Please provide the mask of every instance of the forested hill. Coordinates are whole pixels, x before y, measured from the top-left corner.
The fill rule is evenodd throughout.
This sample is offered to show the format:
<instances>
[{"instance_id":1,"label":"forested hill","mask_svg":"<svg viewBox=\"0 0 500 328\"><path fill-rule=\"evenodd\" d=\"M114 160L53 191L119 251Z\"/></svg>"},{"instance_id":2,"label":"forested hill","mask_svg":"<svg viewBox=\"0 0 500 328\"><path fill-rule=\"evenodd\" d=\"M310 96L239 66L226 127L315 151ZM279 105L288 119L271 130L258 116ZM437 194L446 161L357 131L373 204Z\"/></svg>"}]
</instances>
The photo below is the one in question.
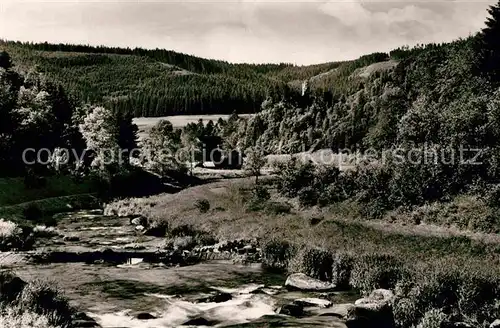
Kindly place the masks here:
<instances>
[{"instance_id":1,"label":"forested hill","mask_svg":"<svg viewBox=\"0 0 500 328\"><path fill-rule=\"evenodd\" d=\"M7 41L0 41L0 49L9 53L17 67L26 72L33 70L44 74L51 79L62 84L68 92L82 101L94 103L103 103L119 109L133 112L135 116L160 116L177 114L216 113L250 113L259 111L262 103L269 95L282 95L290 92L289 86L300 86L302 81L338 67L340 63L329 63L307 66L296 66L289 64L231 64L224 61L205 59L171 51L158 49L153 50L86 46L42 43L38 44Z\"/></svg>"}]
</instances>

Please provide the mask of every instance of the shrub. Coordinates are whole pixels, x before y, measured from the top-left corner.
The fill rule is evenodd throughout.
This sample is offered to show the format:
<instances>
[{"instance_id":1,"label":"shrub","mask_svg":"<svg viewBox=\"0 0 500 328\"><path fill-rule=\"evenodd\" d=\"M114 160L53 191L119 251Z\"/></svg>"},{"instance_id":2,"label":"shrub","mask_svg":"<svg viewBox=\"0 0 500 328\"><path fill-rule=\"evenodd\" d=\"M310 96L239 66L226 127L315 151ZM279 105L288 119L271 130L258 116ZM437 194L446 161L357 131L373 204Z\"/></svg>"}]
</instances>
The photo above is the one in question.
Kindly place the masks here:
<instances>
[{"instance_id":1,"label":"shrub","mask_svg":"<svg viewBox=\"0 0 500 328\"><path fill-rule=\"evenodd\" d=\"M262 262L265 267L269 269L273 269L279 271L283 271L287 270L291 259L294 257L297 251L296 247L287 241L283 241L274 239L271 239L261 244L262 254Z\"/></svg>"},{"instance_id":2,"label":"shrub","mask_svg":"<svg viewBox=\"0 0 500 328\"><path fill-rule=\"evenodd\" d=\"M318 199L319 197L317 189L311 186L299 190L298 194L299 202L301 206L305 207L309 207L314 206L318 203Z\"/></svg>"},{"instance_id":3,"label":"shrub","mask_svg":"<svg viewBox=\"0 0 500 328\"><path fill-rule=\"evenodd\" d=\"M499 208L500 206L500 184L495 184L493 185L487 187L489 188L485 188L481 191L486 193L484 197L486 204L491 207L495 207Z\"/></svg>"},{"instance_id":4,"label":"shrub","mask_svg":"<svg viewBox=\"0 0 500 328\"><path fill-rule=\"evenodd\" d=\"M364 293L368 293L375 289L383 288L384 289L394 289L397 282L405 276L405 270L401 262L392 256L388 255L372 254L366 254L355 259L352 268L350 282L351 286L359 290Z\"/></svg>"},{"instance_id":5,"label":"shrub","mask_svg":"<svg viewBox=\"0 0 500 328\"><path fill-rule=\"evenodd\" d=\"M464 320L469 320L476 323L484 324L489 322L493 318L498 318L500 314L500 310L498 300L500 296L499 285L499 281L498 277L485 275L478 272L471 275L466 275L461 278L460 286L457 291L458 295L458 308L460 309L460 313Z\"/></svg>"},{"instance_id":6,"label":"shrub","mask_svg":"<svg viewBox=\"0 0 500 328\"><path fill-rule=\"evenodd\" d=\"M18 304L22 309L29 309L37 314L49 316L49 323L55 325L63 325L70 322L74 311L70 306L67 299L63 296L59 290L53 287L53 284L40 281L35 281L27 284L19 297Z\"/></svg>"},{"instance_id":7,"label":"shrub","mask_svg":"<svg viewBox=\"0 0 500 328\"><path fill-rule=\"evenodd\" d=\"M16 223L2 219L0 219L0 238L5 239L13 237L15 235L19 234L19 227Z\"/></svg>"},{"instance_id":8,"label":"shrub","mask_svg":"<svg viewBox=\"0 0 500 328\"><path fill-rule=\"evenodd\" d=\"M447 271L436 271L427 269L422 270L412 277L407 276L398 283L396 287L396 299L393 306L395 322L401 327L409 327L418 324L423 314L433 309L440 309L450 317L455 316L454 319L459 320L463 319L458 312L459 292L461 284L461 278L459 273L450 268L446 268Z\"/></svg>"},{"instance_id":9,"label":"shrub","mask_svg":"<svg viewBox=\"0 0 500 328\"><path fill-rule=\"evenodd\" d=\"M174 228L169 232L169 236L174 237L179 237L192 236L192 237L196 235L196 230L190 225L180 225Z\"/></svg>"},{"instance_id":10,"label":"shrub","mask_svg":"<svg viewBox=\"0 0 500 328\"><path fill-rule=\"evenodd\" d=\"M184 236L182 237L175 237L173 241L173 247L178 249L185 250L191 250L196 246L196 242L194 238L191 236Z\"/></svg>"},{"instance_id":11,"label":"shrub","mask_svg":"<svg viewBox=\"0 0 500 328\"><path fill-rule=\"evenodd\" d=\"M314 174L315 166L310 162L302 163L304 162L299 161L293 156L291 160L284 164L280 164L277 171L278 175L277 185L278 191L285 196L290 197L294 197L298 191L307 186L311 185L314 179Z\"/></svg>"},{"instance_id":12,"label":"shrub","mask_svg":"<svg viewBox=\"0 0 500 328\"><path fill-rule=\"evenodd\" d=\"M331 281L332 277L333 257L331 252L327 250L318 248L307 248L307 247L300 250L292 260L289 269L292 272L301 272L311 277L325 281Z\"/></svg>"},{"instance_id":13,"label":"shrub","mask_svg":"<svg viewBox=\"0 0 500 328\"><path fill-rule=\"evenodd\" d=\"M13 222L0 219L0 251L6 251L14 249L23 250L27 250L31 249L34 243L34 236L32 232L32 229L26 226L20 226Z\"/></svg>"},{"instance_id":14,"label":"shrub","mask_svg":"<svg viewBox=\"0 0 500 328\"><path fill-rule=\"evenodd\" d=\"M24 217L26 220L31 221L37 220L41 218L43 214L42 211L37 204L33 203L32 203L23 209L23 213Z\"/></svg>"},{"instance_id":15,"label":"shrub","mask_svg":"<svg viewBox=\"0 0 500 328\"><path fill-rule=\"evenodd\" d=\"M265 207L266 202L270 199L270 194L267 188L261 185L256 185L251 191L250 199L249 200L246 205L246 210L252 212L260 211L264 209ZM243 197L245 198L249 196L248 195Z\"/></svg>"},{"instance_id":16,"label":"shrub","mask_svg":"<svg viewBox=\"0 0 500 328\"><path fill-rule=\"evenodd\" d=\"M198 209L200 213L207 213L210 209L210 204L208 200L204 199L200 199L195 202L195 208L197 208Z\"/></svg>"},{"instance_id":17,"label":"shrub","mask_svg":"<svg viewBox=\"0 0 500 328\"><path fill-rule=\"evenodd\" d=\"M267 214L274 215L289 214L291 211L292 207L289 203L285 202L276 202L270 201L265 204L265 211Z\"/></svg>"},{"instance_id":18,"label":"shrub","mask_svg":"<svg viewBox=\"0 0 500 328\"><path fill-rule=\"evenodd\" d=\"M252 200L261 201L268 201L270 198L270 194L267 188L261 185L256 185L252 190Z\"/></svg>"},{"instance_id":19,"label":"shrub","mask_svg":"<svg viewBox=\"0 0 500 328\"><path fill-rule=\"evenodd\" d=\"M40 314L29 311L23 311L17 308L8 307L4 312L0 314L0 327L17 328L58 328L62 327L50 324L50 321L56 321L50 319L50 316Z\"/></svg>"},{"instance_id":20,"label":"shrub","mask_svg":"<svg viewBox=\"0 0 500 328\"><path fill-rule=\"evenodd\" d=\"M21 293L25 287L26 283L10 271L0 271L0 303L4 305L14 302Z\"/></svg>"},{"instance_id":21,"label":"shrub","mask_svg":"<svg viewBox=\"0 0 500 328\"><path fill-rule=\"evenodd\" d=\"M353 258L350 254L344 253L336 253L333 255L332 272L331 276L332 278L332 282L340 289L347 289L349 288L351 273L353 266Z\"/></svg>"},{"instance_id":22,"label":"shrub","mask_svg":"<svg viewBox=\"0 0 500 328\"><path fill-rule=\"evenodd\" d=\"M417 326L417 328L441 328L443 323L447 321L448 316L439 309L431 309L425 313L421 321L420 322Z\"/></svg>"}]
</instances>

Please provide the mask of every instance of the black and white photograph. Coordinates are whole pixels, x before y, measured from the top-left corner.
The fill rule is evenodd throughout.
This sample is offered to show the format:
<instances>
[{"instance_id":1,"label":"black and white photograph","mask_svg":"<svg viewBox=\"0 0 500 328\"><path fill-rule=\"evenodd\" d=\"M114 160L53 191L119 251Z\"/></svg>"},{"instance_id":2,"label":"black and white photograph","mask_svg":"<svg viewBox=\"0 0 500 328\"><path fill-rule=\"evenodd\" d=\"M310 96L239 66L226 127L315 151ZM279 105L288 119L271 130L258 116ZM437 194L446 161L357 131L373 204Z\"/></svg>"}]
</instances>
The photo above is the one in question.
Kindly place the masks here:
<instances>
[{"instance_id":1,"label":"black and white photograph","mask_svg":"<svg viewBox=\"0 0 500 328\"><path fill-rule=\"evenodd\" d=\"M172 328L181 327L280 328L500 328L500 0L0 0L0 328Z\"/></svg>"}]
</instances>

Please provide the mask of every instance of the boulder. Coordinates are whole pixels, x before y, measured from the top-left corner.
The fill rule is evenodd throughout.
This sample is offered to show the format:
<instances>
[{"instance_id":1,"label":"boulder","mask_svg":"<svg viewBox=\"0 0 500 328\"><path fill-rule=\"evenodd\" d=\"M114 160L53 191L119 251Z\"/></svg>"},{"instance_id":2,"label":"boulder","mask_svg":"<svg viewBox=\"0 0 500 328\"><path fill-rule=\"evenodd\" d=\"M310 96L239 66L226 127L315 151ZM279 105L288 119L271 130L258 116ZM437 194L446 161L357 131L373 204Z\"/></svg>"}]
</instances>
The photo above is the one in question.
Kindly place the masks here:
<instances>
[{"instance_id":1,"label":"boulder","mask_svg":"<svg viewBox=\"0 0 500 328\"><path fill-rule=\"evenodd\" d=\"M81 312L76 312L72 317L72 325L70 326L77 328L98 328L101 326L96 322L97 321L86 314L87 313Z\"/></svg>"},{"instance_id":2,"label":"boulder","mask_svg":"<svg viewBox=\"0 0 500 328\"><path fill-rule=\"evenodd\" d=\"M214 320L208 320L202 317L197 317L192 319L182 324L184 325L182 326L213 326L220 323Z\"/></svg>"},{"instance_id":3,"label":"boulder","mask_svg":"<svg viewBox=\"0 0 500 328\"><path fill-rule=\"evenodd\" d=\"M141 313L137 314L136 318L140 320L148 320L155 319L157 318L149 313L143 312L145 313Z\"/></svg>"},{"instance_id":4,"label":"boulder","mask_svg":"<svg viewBox=\"0 0 500 328\"><path fill-rule=\"evenodd\" d=\"M386 307L391 307L395 296L393 292L389 290L383 289L374 290L368 297L358 299L355 303L356 307L363 308L373 311L377 311Z\"/></svg>"},{"instance_id":5,"label":"boulder","mask_svg":"<svg viewBox=\"0 0 500 328\"><path fill-rule=\"evenodd\" d=\"M76 320L72 322L72 326L70 327L79 328L99 328L101 327L97 322L93 321L80 320Z\"/></svg>"},{"instance_id":6,"label":"boulder","mask_svg":"<svg viewBox=\"0 0 500 328\"><path fill-rule=\"evenodd\" d=\"M291 303L293 304L286 304L281 307L278 312L278 314L287 315L295 317L300 317L304 316L304 309L302 305Z\"/></svg>"},{"instance_id":7,"label":"boulder","mask_svg":"<svg viewBox=\"0 0 500 328\"><path fill-rule=\"evenodd\" d=\"M326 291L335 289L336 285L316 279L308 276L302 273L296 273L289 276L286 281L285 284L286 287L291 290L316 291Z\"/></svg>"},{"instance_id":8,"label":"boulder","mask_svg":"<svg viewBox=\"0 0 500 328\"><path fill-rule=\"evenodd\" d=\"M491 323L489 327L490 328L500 328L500 319L497 319Z\"/></svg>"},{"instance_id":9,"label":"boulder","mask_svg":"<svg viewBox=\"0 0 500 328\"><path fill-rule=\"evenodd\" d=\"M300 305L304 307L315 307L326 308L331 306L332 304L333 303L328 300L316 298L302 298L294 301L294 304L296 304Z\"/></svg>"},{"instance_id":10,"label":"boulder","mask_svg":"<svg viewBox=\"0 0 500 328\"><path fill-rule=\"evenodd\" d=\"M345 303L347 304L335 304L328 308L321 308L314 311L313 310L313 314L320 316L337 317L342 319L347 318L349 314L353 309L356 305L349 303Z\"/></svg>"},{"instance_id":11,"label":"boulder","mask_svg":"<svg viewBox=\"0 0 500 328\"><path fill-rule=\"evenodd\" d=\"M166 223L160 222L158 223L157 223L148 228L144 231L144 235L156 237L165 237L167 233L168 229L168 225Z\"/></svg>"},{"instance_id":12,"label":"boulder","mask_svg":"<svg viewBox=\"0 0 500 328\"><path fill-rule=\"evenodd\" d=\"M140 226L147 227L148 225L148 219L142 216L140 216L131 219L130 223L135 226L142 225Z\"/></svg>"},{"instance_id":13,"label":"boulder","mask_svg":"<svg viewBox=\"0 0 500 328\"><path fill-rule=\"evenodd\" d=\"M346 324L348 328L358 328L370 326L375 326L381 328L393 328L395 325L392 310L392 305L394 298L393 292L383 289L379 289L374 291L367 297L360 299L355 302L354 307L349 312L347 316Z\"/></svg>"},{"instance_id":14,"label":"boulder","mask_svg":"<svg viewBox=\"0 0 500 328\"><path fill-rule=\"evenodd\" d=\"M140 231L140 232L145 230L145 227L141 225L137 225L135 228L136 231Z\"/></svg>"},{"instance_id":15,"label":"boulder","mask_svg":"<svg viewBox=\"0 0 500 328\"><path fill-rule=\"evenodd\" d=\"M226 302L232 299L232 298L231 294L227 293L218 293L214 295L212 295L198 299L197 302L202 303L219 303Z\"/></svg>"}]
</instances>

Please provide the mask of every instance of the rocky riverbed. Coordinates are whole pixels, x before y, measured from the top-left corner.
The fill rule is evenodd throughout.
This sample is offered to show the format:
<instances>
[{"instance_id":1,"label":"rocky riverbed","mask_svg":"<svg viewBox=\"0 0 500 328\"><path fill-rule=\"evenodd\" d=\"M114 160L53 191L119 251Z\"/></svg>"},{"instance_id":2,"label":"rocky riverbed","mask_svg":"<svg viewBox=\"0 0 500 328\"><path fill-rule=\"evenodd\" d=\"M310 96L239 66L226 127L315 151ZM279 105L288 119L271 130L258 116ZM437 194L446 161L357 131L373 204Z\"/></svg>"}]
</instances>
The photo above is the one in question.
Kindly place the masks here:
<instances>
[{"instance_id":1,"label":"rocky riverbed","mask_svg":"<svg viewBox=\"0 0 500 328\"><path fill-rule=\"evenodd\" d=\"M47 237L38 240L35 250L28 252L6 252L1 254L0 265L14 271L24 280L42 279L52 281L63 289L73 305L82 311L75 320L76 327L152 327L218 326L244 327L356 327L352 320L352 314L364 307L377 307L361 305L367 303L383 304L391 295L375 295L373 299L356 301L360 296L353 292L336 290L335 286L297 273L289 277L264 270L259 262L259 249L250 241L231 241L189 250L175 249L163 238L145 233L147 227L137 228L138 221L130 218L107 217L98 211L65 214L58 218L56 228L47 230Z\"/></svg>"}]
</instances>

